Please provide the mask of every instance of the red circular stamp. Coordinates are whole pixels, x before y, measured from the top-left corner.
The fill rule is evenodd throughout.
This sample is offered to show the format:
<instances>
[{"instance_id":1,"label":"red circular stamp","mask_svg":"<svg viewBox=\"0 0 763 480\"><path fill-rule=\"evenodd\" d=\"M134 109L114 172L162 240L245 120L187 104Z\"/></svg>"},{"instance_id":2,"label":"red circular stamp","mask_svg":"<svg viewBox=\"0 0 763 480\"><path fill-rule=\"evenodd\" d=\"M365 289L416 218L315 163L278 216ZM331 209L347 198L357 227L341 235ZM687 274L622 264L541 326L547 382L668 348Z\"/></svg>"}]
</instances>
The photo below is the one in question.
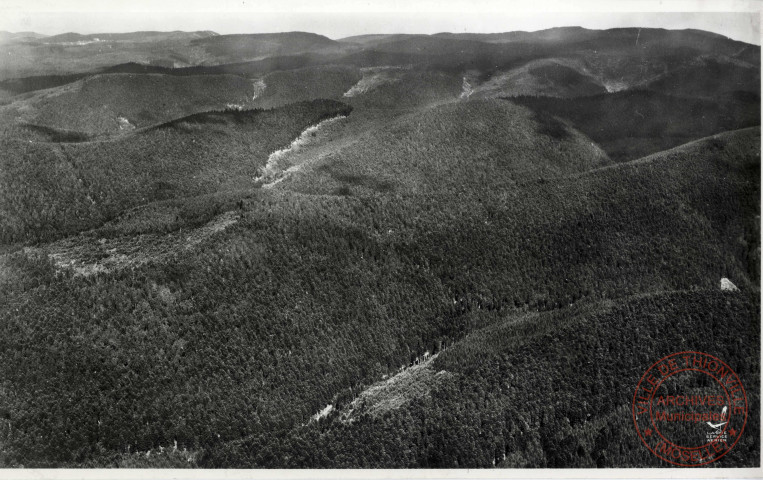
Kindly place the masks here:
<instances>
[{"instance_id":1,"label":"red circular stamp","mask_svg":"<svg viewBox=\"0 0 763 480\"><path fill-rule=\"evenodd\" d=\"M726 363L711 355L700 352L687 351L671 354L654 363L642 376L634 394L632 410L634 424L642 441L653 454L665 461L678 466L701 466L717 461L733 448L743 433L747 421L748 409L746 393L738 376Z\"/></svg>"}]
</instances>

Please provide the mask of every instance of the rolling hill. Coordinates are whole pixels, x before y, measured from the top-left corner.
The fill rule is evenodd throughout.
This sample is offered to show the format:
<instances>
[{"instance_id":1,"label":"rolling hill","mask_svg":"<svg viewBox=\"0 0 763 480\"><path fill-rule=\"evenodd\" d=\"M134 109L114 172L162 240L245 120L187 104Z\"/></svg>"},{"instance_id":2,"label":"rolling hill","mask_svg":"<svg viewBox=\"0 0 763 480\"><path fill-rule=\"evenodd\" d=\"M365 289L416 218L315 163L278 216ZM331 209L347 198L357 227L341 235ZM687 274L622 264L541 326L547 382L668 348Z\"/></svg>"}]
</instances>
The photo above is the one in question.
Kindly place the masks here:
<instances>
[{"instance_id":1,"label":"rolling hill","mask_svg":"<svg viewBox=\"0 0 763 480\"><path fill-rule=\"evenodd\" d=\"M251 186L259 170L266 162L269 154L287 144L304 129L325 119L348 114L352 107L337 102L321 101L297 103L275 110L253 110L201 113L128 134L114 140L76 143L38 142L15 139L0 140L3 151L7 153L2 159L1 195L2 219L0 234L4 243L59 238L98 226L126 209L155 201L212 193Z\"/></svg>"},{"instance_id":2,"label":"rolling hill","mask_svg":"<svg viewBox=\"0 0 763 480\"><path fill-rule=\"evenodd\" d=\"M492 228L477 231L473 210L456 208L448 221L442 214L451 208L439 197L436 223L416 230L430 231L440 228L444 233L419 252L436 251L436 245L447 245L448 256L420 262L434 275L442 261L454 261L439 276L455 292L487 288L490 268L500 275L545 282L528 290L554 292L558 287L548 285L548 278L561 279L559 292L594 282L590 291L563 295L563 301L508 299L508 309L490 301L501 294L456 297L453 307L467 336L442 350L442 337L413 351L442 352L431 362L431 377L421 376L380 399L366 398L363 387L325 400L334 408L326 420L296 426L276 443L271 436L254 434L247 439L220 444L201 460L204 466L311 467L404 468L566 467L659 466L659 461L640 447L629 416L633 389L644 363L680 348L706 350L737 360L746 384L753 388L749 398L758 398L759 368L757 348L760 332L757 292L760 265L759 238L759 129L750 129L706 139L627 164L596 169L567 179L524 185L501 202L508 219L489 213L491 202L483 189L479 194ZM499 250L507 244L525 253L521 257L507 253L504 258L542 258L561 270L543 273L537 266L517 276L514 263L501 264ZM723 274L748 282L751 295L718 292L718 280ZM755 432L724 465L744 465L747 452L757 452L759 437ZM626 279L610 292L604 291L607 264ZM698 256L682 249L695 234L707 238ZM391 402L397 406L375 415L377 404L350 404L365 397L365 402ZM416 196L416 218L425 224L426 197ZM639 354L623 359L623 352L632 352L634 332L638 335ZM399 360L383 368L393 379L408 373L395 373ZM492 235L500 236L502 242L478 247ZM459 242L469 251L456 261ZM379 389L392 380L377 379L372 388ZM495 233L501 224L518 234ZM637 283L633 297L619 297ZM482 260L472 271L465 266L475 259ZM526 283L508 288L516 296ZM594 263L605 269L587 274ZM719 259L701 265L708 254ZM536 219L541 212L557 219ZM568 232L576 224L586 232ZM542 253L535 246L545 244L550 249ZM681 259L673 275L669 265ZM345 412L357 408L351 422ZM537 231L542 237L534 240L528 232ZM625 459L617 445L627 445ZM471 286L461 291L456 285L463 282ZM729 269L711 271L725 263ZM736 332L746 332L742 343ZM616 210L623 220L610 217ZM596 260L584 267L585 258ZM597 227L581 226L593 221Z\"/></svg>"},{"instance_id":3,"label":"rolling hill","mask_svg":"<svg viewBox=\"0 0 763 480\"><path fill-rule=\"evenodd\" d=\"M240 61L261 59L266 57L287 55L326 50L331 51L343 48L341 44L324 36L303 32L287 32L271 34L247 34L210 36L205 38L194 39L190 45L202 47L212 57L216 59L216 63L225 63L229 61Z\"/></svg>"},{"instance_id":4,"label":"rolling hill","mask_svg":"<svg viewBox=\"0 0 763 480\"><path fill-rule=\"evenodd\" d=\"M524 43L570 45L577 49L582 45L592 45L598 50L613 50L634 49L638 47L652 51L661 49L674 51L678 49L689 48L711 53L735 56L752 59L759 57L759 49L756 55L754 46L730 39L720 34L694 29L670 30L659 28L617 28L602 30L596 30L579 27L557 27L531 32L521 31L483 34L467 33L463 34L441 33L433 36L447 39L456 40L481 41L491 43Z\"/></svg>"},{"instance_id":5,"label":"rolling hill","mask_svg":"<svg viewBox=\"0 0 763 480\"><path fill-rule=\"evenodd\" d=\"M421 389L425 392L406 402L405 394L395 390L396 397L370 400L403 403L377 416L372 413L379 405L366 403L350 422L343 415L349 405L341 405L325 419L296 429L280 440L261 436L223 445L201 458L203 466L216 467L231 465L290 468L301 466L359 468L550 468L660 467L662 462L643 447L634 432L629 403L644 364L653 360L642 352L653 352L658 357L674 352L677 346L687 345L728 358L737 358L743 384L753 386L747 400L757 402L760 369L747 367L747 362L755 363L761 325L748 320L760 315L756 299L744 295L682 291L627 298L620 302L583 303L564 311L499 315L495 323L472 334L443 351L427 366L433 377L416 376L415 385L406 385L407 390ZM748 465L745 457L758 448L760 419L754 419L744 430L749 433L722 462L729 467ZM634 332L643 332L637 348L633 343ZM739 343L737 333L744 332L745 340Z\"/></svg>"},{"instance_id":6,"label":"rolling hill","mask_svg":"<svg viewBox=\"0 0 763 480\"><path fill-rule=\"evenodd\" d=\"M396 65L418 65L458 74L472 71L480 82L504 75L537 61L550 61L568 66L589 79L564 79L575 73L568 71L554 81L593 82L613 91L639 87L686 68L713 69L707 59L724 64L733 63L749 71L739 73L741 84L753 86L760 63L760 49L707 32L646 29L589 30L578 28L560 28L538 32L513 32L505 34L371 35L333 41L325 37L299 32L247 35L214 35L210 32L178 33L146 32L97 37L93 35L60 37L64 39L85 38L85 45L70 45L35 43L7 47L7 55L0 57L0 88L11 92L22 93L37 85L51 87L66 81L66 75L92 74L96 68L102 73L115 64L139 62L144 70L148 64L169 69L153 72L183 75L214 74L264 75L275 71L338 64L362 68ZM31 55L42 58L43 62L27 62ZM709 75L710 71L700 71L700 77ZM545 79L554 71L537 76Z\"/></svg>"},{"instance_id":7,"label":"rolling hill","mask_svg":"<svg viewBox=\"0 0 763 480\"><path fill-rule=\"evenodd\" d=\"M5 124L22 123L81 133L88 137L119 133L164 122L206 110L219 110L249 105L254 95L252 82L241 77L228 75L190 76L175 76L152 74L141 75L131 74L107 74L91 76L64 86L42 91L30 97L20 99L0 108L0 116L6 118Z\"/></svg>"},{"instance_id":8,"label":"rolling hill","mask_svg":"<svg viewBox=\"0 0 763 480\"><path fill-rule=\"evenodd\" d=\"M564 99L548 97L513 97L508 100L568 121L600 145L614 161L623 161L633 159L696 139L713 134L760 124L759 95L755 93L737 92L726 94L719 92L713 99L702 96L674 96L646 90L629 90L610 94Z\"/></svg>"},{"instance_id":9,"label":"rolling hill","mask_svg":"<svg viewBox=\"0 0 763 480\"><path fill-rule=\"evenodd\" d=\"M56 43L46 43L44 39L27 42L4 43L0 47L0 80L17 79L38 76L49 77L88 73L122 63L135 62L160 65L169 67L195 65L211 60L203 48L191 46L189 38L180 37L150 41L106 40L90 40Z\"/></svg>"},{"instance_id":10,"label":"rolling hill","mask_svg":"<svg viewBox=\"0 0 763 480\"><path fill-rule=\"evenodd\" d=\"M694 63L669 71L645 84L643 88L669 94L683 96L699 96L711 98L721 94L726 94L739 91L758 94L760 90L760 70L754 65L732 60L728 58L700 57Z\"/></svg>"},{"instance_id":11,"label":"rolling hill","mask_svg":"<svg viewBox=\"0 0 763 480\"><path fill-rule=\"evenodd\" d=\"M263 77L261 82L266 87L253 103L259 108L269 108L295 102L322 98L327 99L341 99L344 93L362 78L358 68L339 66L326 66L273 72Z\"/></svg>"},{"instance_id":12,"label":"rolling hill","mask_svg":"<svg viewBox=\"0 0 763 480\"><path fill-rule=\"evenodd\" d=\"M570 59L563 59L548 58L540 60L536 60L505 72L496 73L486 81L473 86L473 98L493 98L505 96L522 96L567 97L590 96L607 93L608 83L600 79L587 68L584 63Z\"/></svg>"},{"instance_id":13,"label":"rolling hill","mask_svg":"<svg viewBox=\"0 0 763 480\"><path fill-rule=\"evenodd\" d=\"M447 103L405 116L381 129L370 132L351 146L337 151L324 162L310 165L309 174L296 176L291 188L309 194L340 192L346 194L380 192L419 193L454 192L466 189L471 185L480 185L480 191L493 185L576 173L609 164L608 156L587 138L549 117L539 118L526 109L498 100Z\"/></svg>"},{"instance_id":14,"label":"rolling hill","mask_svg":"<svg viewBox=\"0 0 763 480\"><path fill-rule=\"evenodd\" d=\"M41 43L52 44L58 43L95 42L103 42L107 41L124 42L156 42L176 40L195 40L220 35L211 31L201 31L191 32L175 31L171 32L149 31L138 31L140 32L116 33L105 33L87 34L85 35L73 32L44 37Z\"/></svg>"},{"instance_id":15,"label":"rolling hill","mask_svg":"<svg viewBox=\"0 0 763 480\"><path fill-rule=\"evenodd\" d=\"M46 37L46 35L30 31L18 32L0 31L0 43L12 42L23 41L27 41Z\"/></svg>"}]
</instances>

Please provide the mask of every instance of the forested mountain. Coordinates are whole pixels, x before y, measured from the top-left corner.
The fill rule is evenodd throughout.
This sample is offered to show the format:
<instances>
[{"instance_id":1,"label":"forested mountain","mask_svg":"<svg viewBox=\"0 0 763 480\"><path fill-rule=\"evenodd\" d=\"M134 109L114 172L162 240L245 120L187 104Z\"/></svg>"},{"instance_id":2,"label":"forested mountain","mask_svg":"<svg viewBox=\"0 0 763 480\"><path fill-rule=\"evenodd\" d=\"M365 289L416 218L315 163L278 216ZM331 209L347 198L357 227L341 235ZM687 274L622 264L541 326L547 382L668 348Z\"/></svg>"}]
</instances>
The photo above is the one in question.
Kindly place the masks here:
<instances>
[{"instance_id":1,"label":"forested mountain","mask_svg":"<svg viewBox=\"0 0 763 480\"><path fill-rule=\"evenodd\" d=\"M28 40L33 39L37 39L46 37L46 35L34 32L28 31L22 32L18 32L0 31L0 42L8 42Z\"/></svg>"},{"instance_id":2,"label":"forested mountain","mask_svg":"<svg viewBox=\"0 0 763 480\"><path fill-rule=\"evenodd\" d=\"M569 121L603 148L616 161L629 160L682 144L701 136L760 124L759 94L740 91L729 93L721 91L711 98L703 96L690 97L664 94L648 90L628 90L614 93L567 99L548 97L516 97L507 99L553 116Z\"/></svg>"},{"instance_id":3,"label":"forested mountain","mask_svg":"<svg viewBox=\"0 0 763 480\"><path fill-rule=\"evenodd\" d=\"M99 135L124 133L133 129L154 125L195 113L211 110L248 106L255 94L252 82L239 76L227 75L187 76L182 77L156 74L137 75L133 74L104 74L91 76L70 84L43 91L0 107L0 114L23 124L78 132L87 137L95 137Z\"/></svg>"},{"instance_id":4,"label":"forested mountain","mask_svg":"<svg viewBox=\"0 0 763 480\"><path fill-rule=\"evenodd\" d=\"M266 163L270 153L286 145L304 129L323 120L349 113L352 107L336 102L324 100L307 103L295 103L278 110L258 110L207 112L183 118L110 141L60 142L4 139L0 147L7 155L2 158L1 188L3 221L0 236L4 242L54 239L100 225L126 209L155 201L224 191L250 186L254 178Z\"/></svg>"},{"instance_id":5,"label":"forested mountain","mask_svg":"<svg viewBox=\"0 0 763 480\"><path fill-rule=\"evenodd\" d=\"M591 30L572 28L491 34L371 35L335 40L308 33L218 35L209 32L55 36L0 44L0 282L0 467L519 468L668 466L643 446L632 424L631 401L640 376L658 359L675 351L700 350L722 358L741 376L751 410L741 441L716 466L756 467L760 458L760 48L706 32L641 29ZM737 290L720 290L721 278Z\"/></svg>"},{"instance_id":6,"label":"forested mountain","mask_svg":"<svg viewBox=\"0 0 763 480\"><path fill-rule=\"evenodd\" d=\"M50 36L45 36L41 43L52 44L61 44L79 42L118 41L127 42L143 42L150 43L176 39L193 40L215 36L219 36L216 32L208 31L187 32L179 31L168 32L150 31L138 31L140 32L116 33L108 33L82 34L71 32Z\"/></svg>"},{"instance_id":7,"label":"forested mountain","mask_svg":"<svg viewBox=\"0 0 763 480\"><path fill-rule=\"evenodd\" d=\"M435 380L428 386L419 377L414 388L424 388L426 393L380 415L357 413L351 422L344 416L345 404L325 420L297 428L284 437L260 435L214 447L202 459L202 465L211 467L234 466L300 467L391 468L535 468L660 467L663 462L646 450L633 432L633 423L625 400L633 395L633 384L642 373L641 366L653 357L640 352L623 357L622 352L633 350L634 332L646 332L637 336L641 349L664 356L686 345L753 362L757 359L760 329L756 299L717 292L690 292L684 291L627 298L617 302L583 303L561 311L495 315L491 324L445 350L428 366ZM725 467L747 466L746 456L758 451L758 441L748 436L722 461ZM746 385L759 382L759 370L745 368L739 373ZM758 417L745 428L755 436L760 427ZM706 326L699 333L695 321ZM664 318L682 319L665 323ZM759 401L757 394L747 400ZM745 334L743 343L736 335Z\"/></svg>"},{"instance_id":8,"label":"forested mountain","mask_svg":"<svg viewBox=\"0 0 763 480\"><path fill-rule=\"evenodd\" d=\"M217 59L217 64L226 61L239 61L279 55L284 55L325 50L337 50L342 48L340 44L324 36L303 32L285 32L287 33L263 34L247 34L210 36L192 40L191 45L203 47L211 57Z\"/></svg>"}]
</instances>

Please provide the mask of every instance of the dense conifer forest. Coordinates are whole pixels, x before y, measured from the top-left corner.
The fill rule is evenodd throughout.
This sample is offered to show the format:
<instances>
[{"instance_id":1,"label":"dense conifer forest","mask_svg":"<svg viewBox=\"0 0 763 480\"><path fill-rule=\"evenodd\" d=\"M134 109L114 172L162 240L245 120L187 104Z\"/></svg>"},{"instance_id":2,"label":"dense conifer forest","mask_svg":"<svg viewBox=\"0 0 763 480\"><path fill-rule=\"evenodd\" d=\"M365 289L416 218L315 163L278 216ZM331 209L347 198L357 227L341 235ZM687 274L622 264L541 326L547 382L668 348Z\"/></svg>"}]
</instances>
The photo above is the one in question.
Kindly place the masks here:
<instances>
[{"instance_id":1,"label":"dense conifer forest","mask_svg":"<svg viewBox=\"0 0 763 480\"><path fill-rule=\"evenodd\" d=\"M4 40L0 48L47 59L34 65L15 59L0 78L0 467L251 468L458 468L667 467L641 443L630 415L634 389L647 367L669 353L696 349L722 358L741 377L750 406L748 423L739 442L717 467L760 466L760 48L699 31L568 29L488 35L376 35L333 40L313 34L219 35L204 31L100 36ZM731 281L737 290L721 290L721 278ZM108 58L94 49L112 44Z\"/></svg>"}]
</instances>

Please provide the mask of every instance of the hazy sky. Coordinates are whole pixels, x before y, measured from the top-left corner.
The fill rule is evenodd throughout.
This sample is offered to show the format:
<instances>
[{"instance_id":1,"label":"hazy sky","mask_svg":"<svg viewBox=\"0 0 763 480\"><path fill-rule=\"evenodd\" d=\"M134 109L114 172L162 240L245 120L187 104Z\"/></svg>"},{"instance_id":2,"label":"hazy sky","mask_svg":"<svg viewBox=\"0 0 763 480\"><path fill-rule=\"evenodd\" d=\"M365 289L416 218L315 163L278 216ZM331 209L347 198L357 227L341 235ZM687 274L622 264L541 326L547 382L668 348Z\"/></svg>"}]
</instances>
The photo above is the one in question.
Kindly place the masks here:
<instances>
[{"instance_id":1,"label":"hazy sky","mask_svg":"<svg viewBox=\"0 0 763 480\"><path fill-rule=\"evenodd\" d=\"M81 33L121 32L141 30L213 30L219 33L253 33L287 31L309 31L335 38L368 33L504 32L518 30L532 31L557 26L577 25L595 29L630 26L672 28L676 29L695 28L716 32L737 40L760 44L760 12L763 2L754 0L615 0L609 2L545 0L514 2L507 0L470 1L466 0L363 0L350 2L345 0L165 0L0 0L0 30L37 32L51 34L73 31Z\"/></svg>"}]
</instances>

